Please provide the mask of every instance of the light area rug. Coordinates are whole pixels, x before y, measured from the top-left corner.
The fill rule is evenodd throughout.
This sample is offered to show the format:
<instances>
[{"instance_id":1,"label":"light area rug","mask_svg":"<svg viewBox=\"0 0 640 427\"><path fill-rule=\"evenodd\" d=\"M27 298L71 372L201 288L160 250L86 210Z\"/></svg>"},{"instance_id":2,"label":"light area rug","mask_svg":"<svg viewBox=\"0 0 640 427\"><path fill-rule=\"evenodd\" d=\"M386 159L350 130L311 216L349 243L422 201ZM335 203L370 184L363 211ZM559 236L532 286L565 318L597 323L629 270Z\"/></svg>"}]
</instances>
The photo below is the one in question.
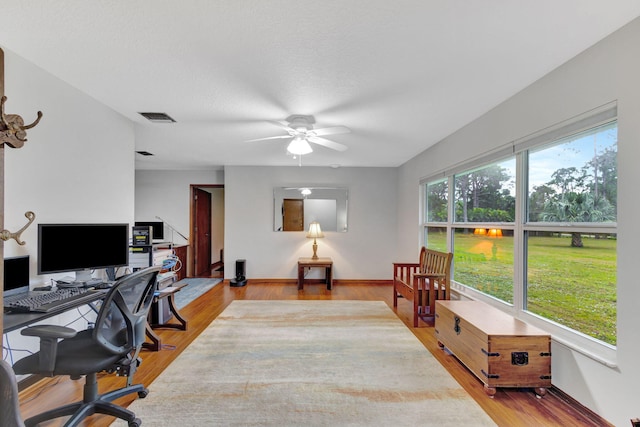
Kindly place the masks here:
<instances>
[{"instance_id":1,"label":"light area rug","mask_svg":"<svg viewBox=\"0 0 640 427\"><path fill-rule=\"evenodd\" d=\"M233 301L224 311L150 386L149 395L132 403L130 407L146 426L467 426L494 426L493 421L448 373L384 302L364 301L243 301ZM118 420L112 425L126 425Z\"/></svg>"},{"instance_id":2,"label":"light area rug","mask_svg":"<svg viewBox=\"0 0 640 427\"><path fill-rule=\"evenodd\" d=\"M218 284L222 282L222 279L206 278L185 278L174 284L174 286L178 284L188 284L173 296L177 308L180 309L184 307L189 303L197 298Z\"/></svg>"}]
</instances>

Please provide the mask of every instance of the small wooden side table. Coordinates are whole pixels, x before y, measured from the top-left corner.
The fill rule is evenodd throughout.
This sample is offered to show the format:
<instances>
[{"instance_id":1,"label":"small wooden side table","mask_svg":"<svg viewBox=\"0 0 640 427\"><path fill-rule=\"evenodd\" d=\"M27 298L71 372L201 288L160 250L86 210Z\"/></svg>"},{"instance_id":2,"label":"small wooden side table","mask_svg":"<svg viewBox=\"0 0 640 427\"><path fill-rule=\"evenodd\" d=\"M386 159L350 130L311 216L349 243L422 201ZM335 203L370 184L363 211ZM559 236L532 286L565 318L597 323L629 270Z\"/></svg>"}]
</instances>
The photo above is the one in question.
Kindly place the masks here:
<instances>
[{"instance_id":1,"label":"small wooden side table","mask_svg":"<svg viewBox=\"0 0 640 427\"><path fill-rule=\"evenodd\" d=\"M298 290L302 290L304 282L304 272L305 268L325 268L325 280L328 290L332 290L332 270L333 262L331 258L327 257L320 257L316 259L308 257L303 257L298 259Z\"/></svg>"}]
</instances>

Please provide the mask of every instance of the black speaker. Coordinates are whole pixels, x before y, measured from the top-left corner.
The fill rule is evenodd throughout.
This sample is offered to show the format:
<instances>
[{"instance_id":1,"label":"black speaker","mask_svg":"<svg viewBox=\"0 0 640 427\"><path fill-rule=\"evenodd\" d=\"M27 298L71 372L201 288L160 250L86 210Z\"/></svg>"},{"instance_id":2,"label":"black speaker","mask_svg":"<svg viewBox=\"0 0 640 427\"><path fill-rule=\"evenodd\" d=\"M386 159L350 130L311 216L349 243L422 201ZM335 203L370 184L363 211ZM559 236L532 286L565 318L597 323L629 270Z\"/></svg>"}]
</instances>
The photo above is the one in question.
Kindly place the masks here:
<instances>
[{"instance_id":1,"label":"black speaker","mask_svg":"<svg viewBox=\"0 0 640 427\"><path fill-rule=\"evenodd\" d=\"M230 286L235 287L241 287L246 285L247 281L245 276L246 274L246 259L236 259L235 278L230 281Z\"/></svg>"}]
</instances>

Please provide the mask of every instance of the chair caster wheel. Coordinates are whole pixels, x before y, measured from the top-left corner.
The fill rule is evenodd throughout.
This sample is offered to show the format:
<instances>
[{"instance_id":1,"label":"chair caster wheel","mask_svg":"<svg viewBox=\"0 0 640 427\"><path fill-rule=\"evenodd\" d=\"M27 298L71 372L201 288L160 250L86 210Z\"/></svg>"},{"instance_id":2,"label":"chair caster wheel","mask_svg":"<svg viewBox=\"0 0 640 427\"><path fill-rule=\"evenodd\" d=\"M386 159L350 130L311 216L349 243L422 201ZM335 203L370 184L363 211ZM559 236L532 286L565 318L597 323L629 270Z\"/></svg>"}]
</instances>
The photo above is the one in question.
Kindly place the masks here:
<instances>
[{"instance_id":1,"label":"chair caster wheel","mask_svg":"<svg viewBox=\"0 0 640 427\"><path fill-rule=\"evenodd\" d=\"M142 423L142 421L138 418L137 418L132 421L129 421L128 423L128 427L140 427Z\"/></svg>"},{"instance_id":2,"label":"chair caster wheel","mask_svg":"<svg viewBox=\"0 0 640 427\"><path fill-rule=\"evenodd\" d=\"M141 391L137 393L139 398L145 398L149 394L149 390L145 388Z\"/></svg>"}]
</instances>

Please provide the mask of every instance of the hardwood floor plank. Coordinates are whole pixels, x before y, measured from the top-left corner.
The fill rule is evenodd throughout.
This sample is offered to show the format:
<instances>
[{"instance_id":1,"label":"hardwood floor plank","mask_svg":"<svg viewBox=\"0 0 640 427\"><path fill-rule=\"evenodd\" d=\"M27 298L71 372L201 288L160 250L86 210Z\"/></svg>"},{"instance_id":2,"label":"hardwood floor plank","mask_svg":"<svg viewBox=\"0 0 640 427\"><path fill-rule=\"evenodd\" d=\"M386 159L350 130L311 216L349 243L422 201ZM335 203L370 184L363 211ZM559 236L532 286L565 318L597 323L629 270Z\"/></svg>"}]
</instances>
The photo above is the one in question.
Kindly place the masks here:
<instances>
[{"instance_id":1,"label":"hardwood floor plank","mask_svg":"<svg viewBox=\"0 0 640 427\"><path fill-rule=\"evenodd\" d=\"M382 300L392 307L392 286L385 282L377 281L372 284L361 282L335 283L331 292L322 284L305 284L304 290L298 291L295 281L260 283L250 281L246 287L230 287L227 283L219 284L180 311L188 321L189 329L185 331L166 329L155 330L162 339L163 348L160 352L145 351L141 354L143 361L135 377L135 382L148 385L234 300L248 299L253 300L323 299L344 300ZM612 426L553 387L543 398L537 398L530 389L498 389L494 398L487 396L480 381L453 356L438 347L432 324L421 323L420 328L413 328L410 303L401 299L398 304L397 315L423 344L499 426ZM73 381L66 377L41 380L20 392L21 411L25 418L50 408L81 399L83 380ZM123 386L125 379L103 373L99 379L100 392ZM95 414L82 425L100 427L109 425L114 418ZM136 395L118 399L119 404L128 405ZM63 422L53 421L46 426L60 426Z\"/></svg>"}]
</instances>

